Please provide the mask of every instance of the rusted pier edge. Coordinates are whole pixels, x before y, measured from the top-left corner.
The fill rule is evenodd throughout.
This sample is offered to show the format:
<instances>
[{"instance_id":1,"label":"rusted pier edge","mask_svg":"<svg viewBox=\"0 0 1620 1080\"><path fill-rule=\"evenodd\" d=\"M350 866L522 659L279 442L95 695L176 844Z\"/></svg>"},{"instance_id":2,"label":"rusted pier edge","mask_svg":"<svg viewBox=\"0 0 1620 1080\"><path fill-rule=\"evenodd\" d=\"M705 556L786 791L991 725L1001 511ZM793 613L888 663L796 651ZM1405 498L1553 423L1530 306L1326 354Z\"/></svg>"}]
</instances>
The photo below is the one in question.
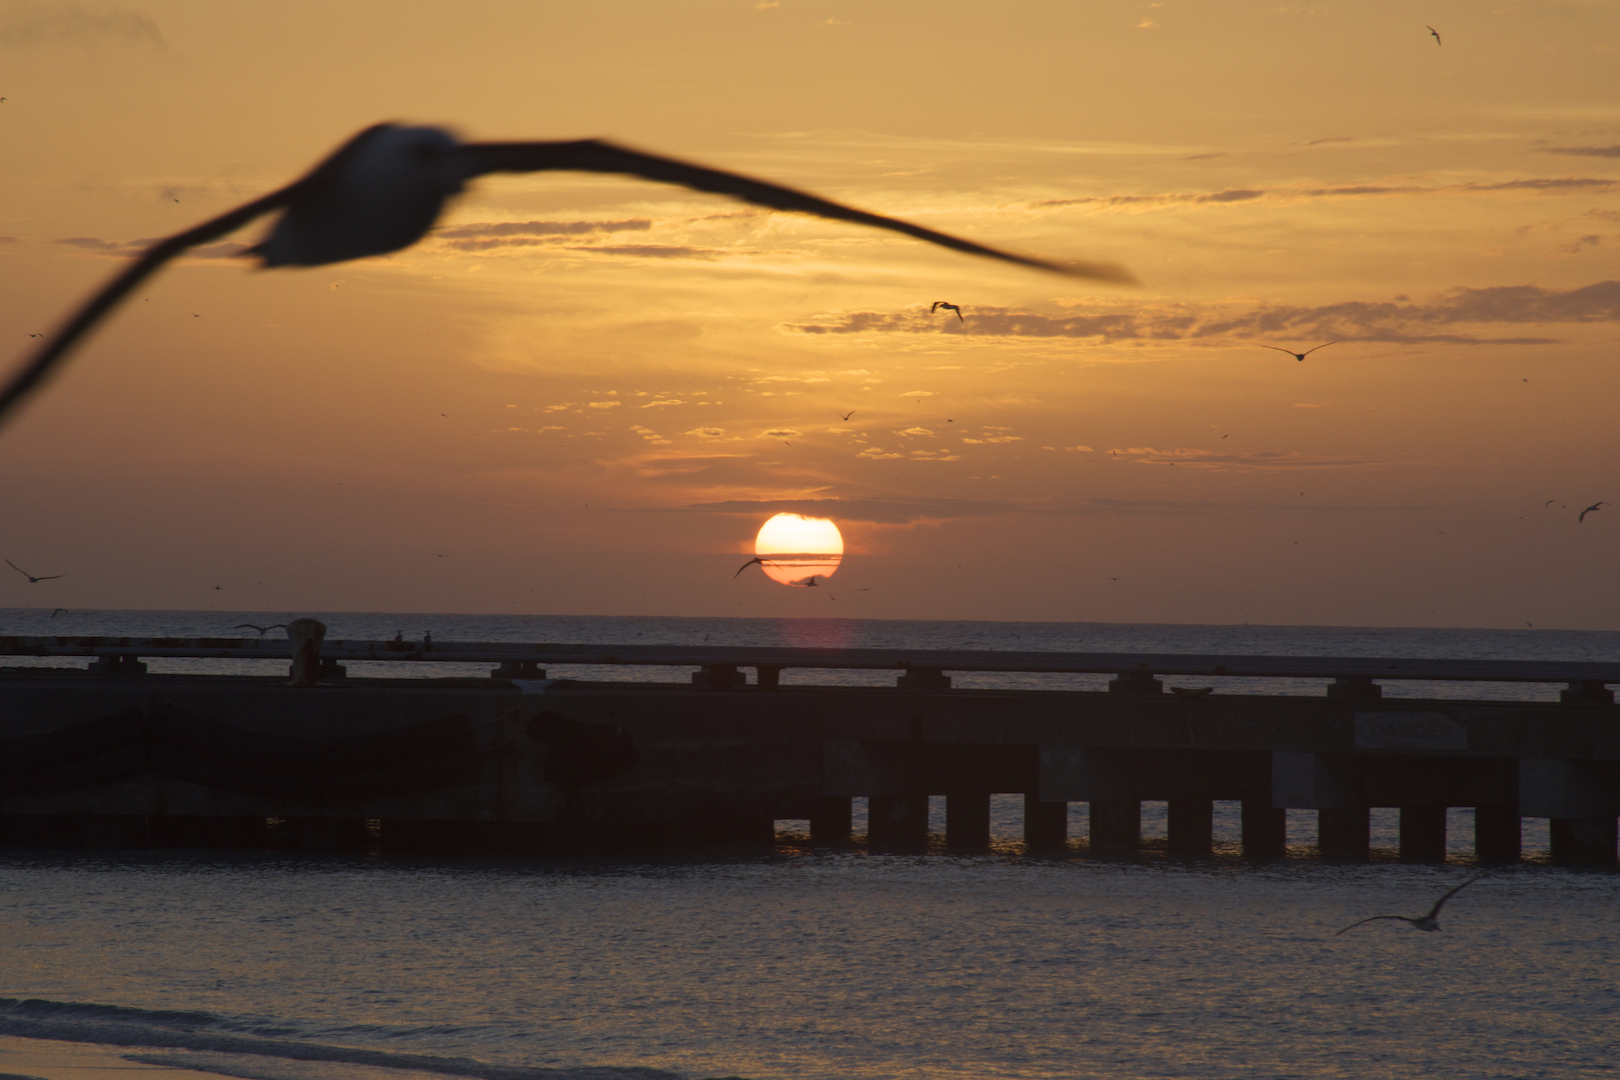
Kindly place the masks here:
<instances>
[{"instance_id":1,"label":"rusted pier edge","mask_svg":"<svg viewBox=\"0 0 1620 1080\"><path fill-rule=\"evenodd\" d=\"M1382 698L1372 676L1340 676L1324 695L1169 694L1153 661L1138 669L1115 667L1108 692L951 690L952 662L904 667L897 689L746 685L734 664L701 663L690 684L547 682L537 664L509 665L534 679L340 680L304 686L251 677L138 675L43 669L0 673L0 844L14 846L261 847L269 840L301 848L456 852L583 853L716 844L771 845L779 819L808 819L815 844L851 844L851 799L867 799L871 851L928 851L928 797L946 797L946 849L961 853L988 849L991 794L1022 794L1028 851L1130 858L1141 850L1141 802L1168 800L1170 853L1195 858L1210 855L1213 802L1241 801L1243 856L1266 860L1287 854L1286 809L1317 811L1322 858L1351 862L1369 859L1368 808L1400 808L1402 861L1443 861L1447 807L1474 807L1478 861L1495 865L1519 860L1521 818L1550 818L1555 862L1614 868L1620 800L1620 713L1603 683L1620 679L1604 664L1601 678L1573 680L1567 664L1550 677L1578 683L1553 703ZM1089 803L1089 837L1068 837L1068 803ZM782 661L781 652L728 652L725 657ZM995 661L1032 655L984 653Z\"/></svg>"}]
</instances>

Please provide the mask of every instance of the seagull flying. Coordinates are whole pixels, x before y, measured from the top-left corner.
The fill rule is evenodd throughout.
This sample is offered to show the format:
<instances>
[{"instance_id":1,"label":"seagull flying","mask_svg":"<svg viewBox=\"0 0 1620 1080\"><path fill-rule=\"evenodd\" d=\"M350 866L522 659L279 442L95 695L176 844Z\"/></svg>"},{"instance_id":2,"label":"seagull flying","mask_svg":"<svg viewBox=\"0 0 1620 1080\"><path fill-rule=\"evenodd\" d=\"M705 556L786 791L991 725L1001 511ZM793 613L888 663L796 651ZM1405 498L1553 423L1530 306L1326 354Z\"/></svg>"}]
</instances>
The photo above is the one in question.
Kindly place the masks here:
<instances>
[{"instance_id":1,"label":"seagull flying","mask_svg":"<svg viewBox=\"0 0 1620 1080\"><path fill-rule=\"evenodd\" d=\"M262 638L268 630L279 628L285 629L287 624L276 624L262 627L255 624L239 624L233 629L250 628L258 631L258 636Z\"/></svg>"},{"instance_id":2,"label":"seagull flying","mask_svg":"<svg viewBox=\"0 0 1620 1080\"><path fill-rule=\"evenodd\" d=\"M1432 26L1426 26L1426 27L1430 33L1435 39L1438 46L1442 45L1441 36Z\"/></svg>"},{"instance_id":3,"label":"seagull flying","mask_svg":"<svg viewBox=\"0 0 1620 1080\"><path fill-rule=\"evenodd\" d=\"M759 557L755 557L738 569L734 575L734 580L745 570L751 565L758 564L764 567L764 560Z\"/></svg>"},{"instance_id":4,"label":"seagull flying","mask_svg":"<svg viewBox=\"0 0 1620 1080\"><path fill-rule=\"evenodd\" d=\"M464 144L441 129L378 124L357 134L303 178L234 210L154 244L96 294L31 357L0 393L0 421L50 373L80 339L149 275L190 248L225 236L269 212L284 211L263 241L248 250L267 267L324 265L403 250L418 241L433 227L448 200L473 179L490 173L565 170L631 175L732 197L775 210L792 211L895 231L958 251L1077 276L1128 283L1135 280L1123 267L1100 263L1057 264L1004 252L906 222L857 210L788 188L595 140Z\"/></svg>"},{"instance_id":5,"label":"seagull flying","mask_svg":"<svg viewBox=\"0 0 1620 1080\"><path fill-rule=\"evenodd\" d=\"M841 414L840 420L847 423L852 416L855 410L851 410L850 412L845 414Z\"/></svg>"},{"instance_id":6,"label":"seagull flying","mask_svg":"<svg viewBox=\"0 0 1620 1080\"><path fill-rule=\"evenodd\" d=\"M1596 511L1602 506L1607 504L1601 501L1584 509L1580 514L1578 518L1578 523L1583 522L1586 514Z\"/></svg>"},{"instance_id":7,"label":"seagull flying","mask_svg":"<svg viewBox=\"0 0 1620 1080\"><path fill-rule=\"evenodd\" d=\"M1303 353L1295 353L1289 350L1277 347L1260 345L1259 347L1271 349L1275 351L1282 351L1294 357L1301 362L1311 353L1329 345L1339 343L1345 339L1339 339L1310 349Z\"/></svg>"},{"instance_id":8,"label":"seagull flying","mask_svg":"<svg viewBox=\"0 0 1620 1080\"><path fill-rule=\"evenodd\" d=\"M959 305L947 302L934 302L930 310L931 314L940 309L948 310L955 312L960 322L965 322Z\"/></svg>"},{"instance_id":9,"label":"seagull flying","mask_svg":"<svg viewBox=\"0 0 1620 1080\"><path fill-rule=\"evenodd\" d=\"M1395 920L1406 921L1418 929L1435 933L1441 929L1437 922L1437 917L1443 905L1453 896L1470 885L1482 879L1486 875L1480 875L1455 887L1440 897L1426 915L1416 918L1392 915L1374 916L1354 923L1337 932L1334 936L1338 936L1350 929L1368 922L1382 920Z\"/></svg>"},{"instance_id":10,"label":"seagull flying","mask_svg":"<svg viewBox=\"0 0 1620 1080\"><path fill-rule=\"evenodd\" d=\"M46 580L52 580L60 578L66 575L36 576L32 575L18 567L8 559L5 559L6 564L25 576L31 584Z\"/></svg>"}]
</instances>

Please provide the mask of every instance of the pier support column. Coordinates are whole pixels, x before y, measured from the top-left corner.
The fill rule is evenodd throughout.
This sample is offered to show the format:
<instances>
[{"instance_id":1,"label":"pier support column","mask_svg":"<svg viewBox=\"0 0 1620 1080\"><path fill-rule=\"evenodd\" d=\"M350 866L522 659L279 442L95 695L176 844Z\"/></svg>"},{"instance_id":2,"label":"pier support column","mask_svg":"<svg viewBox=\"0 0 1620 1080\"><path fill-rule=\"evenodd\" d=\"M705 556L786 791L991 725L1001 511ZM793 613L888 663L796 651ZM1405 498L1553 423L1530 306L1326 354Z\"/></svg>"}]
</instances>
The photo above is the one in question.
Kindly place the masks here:
<instances>
[{"instance_id":1,"label":"pier support column","mask_svg":"<svg viewBox=\"0 0 1620 1080\"><path fill-rule=\"evenodd\" d=\"M1089 805L1090 827L1090 847L1093 854L1118 854L1136 851L1141 845L1141 805L1139 800L1092 800Z\"/></svg>"},{"instance_id":2,"label":"pier support column","mask_svg":"<svg viewBox=\"0 0 1620 1080\"><path fill-rule=\"evenodd\" d=\"M1617 820L1615 816L1604 817L1549 819L1553 862L1564 865L1609 868L1616 868Z\"/></svg>"},{"instance_id":3,"label":"pier support column","mask_svg":"<svg viewBox=\"0 0 1620 1080\"><path fill-rule=\"evenodd\" d=\"M851 797L831 796L820 796L810 818L811 844L829 846L843 846L850 843L852 834L852 801Z\"/></svg>"},{"instance_id":4,"label":"pier support column","mask_svg":"<svg viewBox=\"0 0 1620 1080\"><path fill-rule=\"evenodd\" d=\"M1068 803L1064 801L1052 802L1039 800L1035 792L1025 794L1024 817L1024 837L1027 850L1033 852L1060 852L1066 848Z\"/></svg>"},{"instance_id":5,"label":"pier support column","mask_svg":"<svg viewBox=\"0 0 1620 1080\"><path fill-rule=\"evenodd\" d=\"M1370 840L1368 807L1359 807L1348 809L1323 809L1318 811L1319 849L1322 859L1332 862L1367 862L1370 852Z\"/></svg>"},{"instance_id":6,"label":"pier support column","mask_svg":"<svg viewBox=\"0 0 1620 1080\"><path fill-rule=\"evenodd\" d=\"M1501 865L1517 863L1521 856L1521 821L1518 804L1514 802L1475 806L1475 848L1477 861L1483 865Z\"/></svg>"},{"instance_id":7,"label":"pier support column","mask_svg":"<svg viewBox=\"0 0 1620 1080\"><path fill-rule=\"evenodd\" d=\"M1194 857L1209 857L1213 851L1213 801L1208 799L1190 798L1173 798L1168 801L1168 851L1172 854Z\"/></svg>"},{"instance_id":8,"label":"pier support column","mask_svg":"<svg viewBox=\"0 0 1620 1080\"><path fill-rule=\"evenodd\" d=\"M292 828L292 840L294 848L304 851L337 852L361 852L367 848L370 838L366 820L362 818L289 818Z\"/></svg>"},{"instance_id":9,"label":"pier support column","mask_svg":"<svg viewBox=\"0 0 1620 1080\"><path fill-rule=\"evenodd\" d=\"M1399 855L1401 863L1443 863L1446 858L1446 806L1428 804L1399 807Z\"/></svg>"},{"instance_id":10,"label":"pier support column","mask_svg":"<svg viewBox=\"0 0 1620 1080\"><path fill-rule=\"evenodd\" d=\"M1272 807L1269 800L1253 799L1243 799L1241 806L1242 853L1246 860L1266 860L1283 858L1286 853L1287 814L1285 809Z\"/></svg>"},{"instance_id":11,"label":"pier support column","mask_svg":"<svg viewBox=\"0 0 1620 1080\"><path fill-rule=\"evenodd\" d=\"M928 795L915 795L869 796L869 817L868 842L872 851L884 853L921 853L926 851L928 835Z\"/></svg>"},{"instance_id":12,"label":"pier support column","mask_svg":"<svg viewBox=\"0 0 1620 1080\"><path fill-rule=\"evenodd\" d=\"M990 846L990 793L981 791L951 791L946 794L946 849L955 854L977 854L987 852Z\"/></svg>"}]
</instances>

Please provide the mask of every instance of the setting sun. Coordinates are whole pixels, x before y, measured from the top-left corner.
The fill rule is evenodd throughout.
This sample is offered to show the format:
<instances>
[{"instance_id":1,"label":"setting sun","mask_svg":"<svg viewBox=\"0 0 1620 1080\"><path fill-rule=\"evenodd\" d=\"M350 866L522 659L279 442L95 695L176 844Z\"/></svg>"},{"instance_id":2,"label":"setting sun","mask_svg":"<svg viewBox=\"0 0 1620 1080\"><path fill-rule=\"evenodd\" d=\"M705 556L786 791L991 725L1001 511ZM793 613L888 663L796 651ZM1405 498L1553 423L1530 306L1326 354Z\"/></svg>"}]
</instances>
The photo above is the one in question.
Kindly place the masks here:
<instances>
[{"instance_id":1,"label":"setting sun","mask_svg":"<svg viewBox=\"0 0 1620 1080\"><path fill-rule=\"evenodd\" d=\"M826 518L808 518L794 513L780 513L771 518L761 528L755 541L755 554L762 559L761 567L771 580L788 585L803 583L814 577L830 577L837 571L844 549L843 539L835 523Z\"/></svg>"}]
</instances>

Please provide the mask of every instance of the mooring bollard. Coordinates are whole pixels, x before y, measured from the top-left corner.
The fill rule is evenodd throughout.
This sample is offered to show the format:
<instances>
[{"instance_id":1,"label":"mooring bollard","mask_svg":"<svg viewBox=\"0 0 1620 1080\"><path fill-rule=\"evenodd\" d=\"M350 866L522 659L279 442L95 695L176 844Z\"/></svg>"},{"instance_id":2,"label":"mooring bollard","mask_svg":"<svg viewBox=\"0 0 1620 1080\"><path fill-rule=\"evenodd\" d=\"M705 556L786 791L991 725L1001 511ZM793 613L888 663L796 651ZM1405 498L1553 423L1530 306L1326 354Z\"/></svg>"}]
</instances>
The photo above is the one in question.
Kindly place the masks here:
<instances>
[{"instance_id":1,"label":"mooring bollard","mask_svg":"<svg viewBox=\"0 0 1620 1080\"><path fill-rule=\"evenodd\" d=\"M326 625L315 619L299 618L289 622L286 627L293 662L290 671L290 686L312 687L319 685L320 667L320 652L327 629Z\"/></svg>"}]
</instances>

